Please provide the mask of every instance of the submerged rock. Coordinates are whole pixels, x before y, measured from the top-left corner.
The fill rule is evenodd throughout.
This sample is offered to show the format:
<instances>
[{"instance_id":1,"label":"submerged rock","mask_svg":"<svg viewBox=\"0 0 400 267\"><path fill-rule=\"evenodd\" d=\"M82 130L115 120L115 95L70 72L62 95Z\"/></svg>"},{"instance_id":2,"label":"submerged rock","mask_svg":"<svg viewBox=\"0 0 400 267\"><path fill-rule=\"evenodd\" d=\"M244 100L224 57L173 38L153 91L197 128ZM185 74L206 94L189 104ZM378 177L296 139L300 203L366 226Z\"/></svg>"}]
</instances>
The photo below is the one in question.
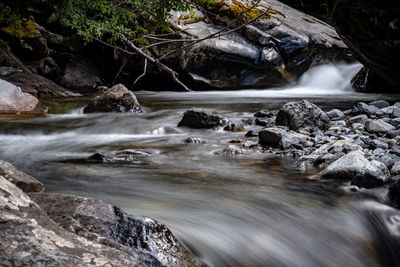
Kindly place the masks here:
<instances>
[{"instance_id":1,"label":"submerged rock","mask_svg":"<svg viewBox=\"0 0 400 267\"><path fill-rule=\"evenodd\" d=\"M21 91L21 89L13 84L6 81L0 79L0 113L47 113L47 108L41 104L37 98L27 93Z\"/></svg>"},{"instance_id":2,"label":"submerged rock","mask_svg":"<svg viewBox=\"0 0 400 267\"><path fill-rule=\"evenodd\" d=\"M128 150L123 150L114 152L106 153L96 153L88 157L87 162L90 163L116 164L140 164L145 165L149 164L148 160L143 159L150 156L150 154L142 151L127 149Z\"/></svg>"},{"instance_id":3,"label":"submerged rock","mask_svg":"<svg viewBox=\"0 0 400 267\"><path fill-rule=\"evenodd\" d=\"M293 132L286 132L285 130L278 128L268 128L259 132L258 136L261 144L273 147L282 149L286 149L293 145L301 145L301 144L306 142L308 137L305 135Z\"/></svg>"},{"instance_id":4,"label":"submerged rock","mask_svg":"<svg viewBox=\"0 0 400 267\"><path fill-rule=\"evenodd\" d=\"M178 123L178 127L187 126L187 127L196 128L212 128L224 125L224 119L221 117L217 115L213 115L203 110L195 109L197 108L193 108L188 110L183 114L183 116L182 120Z\"/></svg>"},{"instance_id":5,"label":"submerged rock","mask_svg":"<svg viewBox=\"0 0 400 267\"><path fill-rule=\"evenodd\" d=\"M321 129L325 129L329 128L331 123L330 119L327 114L314 104L306 100L296 102L291 102L286 104L280 109L276 118L276 124L281 125L288 126L290 129L295 130L309 126L312 127L317 127Z\"/></svg>"},{"instance_id":6,"label":"submerged rock","mask_svg":"<svg viewBox=\"0 0 400 267\"><path fill-rule=\"evenodd\" d=\"M107 90L100 95L91 100L91 102L85 107L84 111L85 113L104 112L122 112L141 113L142 109L135 95L122 84L118 84Z\"/></svg>"},{"instance_id":7,"label":"submerged rock","mask_svg":"<svg viewBox=\"0 0 400 267\"><path fill-rule=\"evenodd\" d=\"M341 179L352 180L352 184L362 187L369 188L380 186L384 184L389 181L390 174L387 168L383 163L375 161L370 161L364 157L362 153L358 151L354 151L343 156L334 162L321 172L320 177L328 179Z\"/></svg>"}]
</instances>

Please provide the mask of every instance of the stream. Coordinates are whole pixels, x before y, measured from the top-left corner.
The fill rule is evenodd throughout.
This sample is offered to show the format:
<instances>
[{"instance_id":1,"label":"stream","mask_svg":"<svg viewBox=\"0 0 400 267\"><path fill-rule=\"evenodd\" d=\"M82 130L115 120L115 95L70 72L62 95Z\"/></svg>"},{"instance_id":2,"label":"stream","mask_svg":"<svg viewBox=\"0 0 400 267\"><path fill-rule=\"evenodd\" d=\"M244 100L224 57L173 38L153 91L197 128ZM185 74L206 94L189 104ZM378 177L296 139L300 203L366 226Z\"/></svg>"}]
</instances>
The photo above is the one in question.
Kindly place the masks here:
<instances>
[{"instance_id":1,"label":"stream","mask_svg":"<svg viewBox=\"0 0 400 267\"><path fill-rule=\"evenodd\" d=\"M282 158L254 149L244 149L237 155L226 153L230 140L238 138L245 139L243 132L236 133L219 130L201 130L177 127L184 111L193 106L211 110L234 121L252 117L259 109L277 110L287 102L306 98L326 111L334 108L347 109L359 101L369 101L391 97L356 93L349 89L350 78L359 69L360 65L326 65L309 70L297 83L288 87L262 90L187 92L134 92L146 111L142 114L82 114L83 104L79 101L60 108L49 108L52 113L42 117L19 120L9 119L0 120L0 158L8 161L44 183L47 191L97 198L110 202L131 214L151 217L165 224L196 258L212 266L387 266L394 262L400 248L398 228L400 213L386 205L386 188L381 188L353 193L346 189L347 184L341 181L321 181L309 178L319 170L299 171L293 158ZM100 164L84 161L95 152L107 153L125 149L135 150L147 153L145 158L131 164ZM200 138L202 143L186 143L189 137Z\"/></svg>"}]
</instances>

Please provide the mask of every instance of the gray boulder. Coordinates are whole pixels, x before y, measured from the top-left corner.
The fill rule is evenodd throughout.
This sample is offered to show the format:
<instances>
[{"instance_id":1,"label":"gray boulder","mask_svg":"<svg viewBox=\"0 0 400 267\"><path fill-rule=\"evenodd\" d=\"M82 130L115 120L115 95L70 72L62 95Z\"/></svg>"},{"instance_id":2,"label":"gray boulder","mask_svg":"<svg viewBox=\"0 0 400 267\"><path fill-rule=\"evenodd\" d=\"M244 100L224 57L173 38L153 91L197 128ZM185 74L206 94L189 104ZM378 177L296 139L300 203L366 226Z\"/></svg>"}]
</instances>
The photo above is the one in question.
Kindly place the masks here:
<instances>
[{"instance_id":1,"label":"gray boulder","mask_svg":"<svg viewBox=\"0 0 400 267\"><path fill-rule=\"evenodd\" d=\"M293 132L286 132L285 130L278 128L268 128L259 132L258 136L261 144L264 145L270 146L275 148L286 149L293 145L297 144L301 144L306 142L308 138L306 135L301 134Z\"/></svg>"},{"instance_id":2,"label":"gray boulder","mask_svg":"<svg viewBox=\"0 0 400 267\"><path fill-rule=\"evenodd\" d=\"M1 160L0 161L0 175L2 176L10 182L14 184L25 192L39 192L43 190L43 184L39 181L27 174L17 169L11 164L5 161Z\"/></svg>"},{"instance_id":3,"label":"gray boulder","mask_svg":"<svg viewBox=\"0 0 400 267\"><path fill-rule=\"evenodd\" d=\"M47 108L39 102L39 101L36 97L24 92L22 92L20 88L11 83L4 80L0 79L0 113L43 113L47 112Z\"/></svg>"},{"instance_id":4,"label":"gray boulder","mask_svg":"<svg viewBox=\"0 0 400 267\"><path fill-rule=\"evenodd\" d=\"M330 119L336 118L340 118L345 116L343 112L338 109L333 109L326 113Z\"/></svg>"},{"instance_id":5,"label":"gray boulder","mask_svg":"<svg viewBox=\"0 0 400 267\"><path fill-rule=\"evenodd\" d=\"M358 151L354 151L343 156L334 162L319 174L322 178L331 179L339 179L352 180L352 184L362 187L369 188L380 186L384 184L389 181L390 174L387 168L383 163L376 161L370 161L364 157L362 153Z\"/></svg>"},{"instance_id":6,"label":"gray boulder","mask_svg":"<svg viewBox=\"0 0 400 267\"><path fill-rule=\"evenodd\" d=\"M366 123L366 130L371 133L386 133L395 129L395 127L388 123L387 123L380 119L376 120L367 120Z\"/></svg>"},{"instance_id":7,"label":"gray boulder","mask_svg":"<svg viewBox=\"0 0 400 267\"><path fill-rule=\"evenodd\" d=\"M276 125L283 125L288 127L293 130L297 130L304 127L317 127L321 129L329 129L331 122L327 114L314 104L306 100L297 102L291 102L286 104L280 109L276 118Z\"/></svg>"}]
</instances>

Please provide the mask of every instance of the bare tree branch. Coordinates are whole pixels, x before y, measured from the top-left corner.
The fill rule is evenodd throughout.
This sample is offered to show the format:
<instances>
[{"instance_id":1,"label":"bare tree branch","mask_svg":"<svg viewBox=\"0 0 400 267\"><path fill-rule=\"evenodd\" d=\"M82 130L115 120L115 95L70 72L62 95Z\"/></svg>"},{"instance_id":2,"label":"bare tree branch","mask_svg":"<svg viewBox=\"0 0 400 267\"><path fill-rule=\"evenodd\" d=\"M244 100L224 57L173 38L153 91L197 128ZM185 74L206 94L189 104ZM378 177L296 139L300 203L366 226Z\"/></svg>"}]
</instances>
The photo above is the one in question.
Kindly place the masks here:
<instances>
[{"instance_id":1,"label":"bare tree branch","mask_svg":"<svg viewBox=\"0 0 400 267\"><path fill-rule=\"evenodd\" d=\"M144 69L142 74L134 81L133 85L135 85L140 79L146 75L147 69L147 58L145 58L144 61Z\"/></svg>"}]
</instances>

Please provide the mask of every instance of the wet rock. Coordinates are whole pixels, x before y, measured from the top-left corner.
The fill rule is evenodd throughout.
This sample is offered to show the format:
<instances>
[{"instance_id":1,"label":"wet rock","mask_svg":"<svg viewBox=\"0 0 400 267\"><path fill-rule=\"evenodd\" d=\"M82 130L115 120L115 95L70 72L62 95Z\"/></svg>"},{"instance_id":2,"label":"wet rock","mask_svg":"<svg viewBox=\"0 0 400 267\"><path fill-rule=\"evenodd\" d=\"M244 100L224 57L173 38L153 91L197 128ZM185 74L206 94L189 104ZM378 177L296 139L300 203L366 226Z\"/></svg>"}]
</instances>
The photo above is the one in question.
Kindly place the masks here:
<instances>
[{"instance_id":1,"label":"wet rock","mask_svg":"<svg viewBox=\"0 0 400 267\"><path fill-rule=\"evenodd\" d=\"M369 105L371 105L375 106L380 109L382 109L390 106L390 105L387 101L383 100L378 100L376 101L370 102Z\"/></svg>"},{"instance_id":2,"label":"wet rock","mask_svg":"<svg viewBox=\"0 0 400 267\"><path fill-rule=\"evenodd\" d=\"M394 138L398 136L400 136L400 129L395 129L397 130L391 130L387 132L385 136L389 138Z\"/></svg>"},{"instance_id":3,"label":"wet rock","mask_svg":"<svg viewBox=\"0 0 400 267\"><path fill-rule=\"evenodd\" d=\"M400 161L396 161L393 165L390 171L391 171L391 173L393 176L400 175Z\"/></svg>"},{"instance_id":4,"label":"wet rock","mask_svg":"<svg viewBox=\"0 0 400 267\"><path fill-rule=\"evenodd\" d=\"M394 118L399 118L400 116L400 108L399 108L395 106L391 106L389 107L383 108L377 111L375 114L380 117L386 116Z\"/></svg>"},{"instance_id":5,"label":"wet rock","mask_svg":"<svg viewBox=\"0 0 400 267\"><path fill-rule=\"evenodd\" d=\"M188 110L184 113L182 120L179 122L178 127L186 126L192 128L212 128L224 125L223 120L225 120L221 117L216 115L213 115L203 110L193 108Z\"/></svg>"},{"instance_id":6,"label":"wet rock","mask_svg":"<svg viewBox=\"0 0 400 267\"><path fill-rule=\"evenodd\" d=\"M320 174L322 178L331 179L341 179L352 180L352 184L356 185L361 187L370 188L383 185L385 183L389 180L390 174L387 168L383 163L375 161L369 161L364 157L362 153L357 151L353 151L335 161L324 170Z\"/></svg>"},{"instance_id":7,"label":"wet rock","mask_svg":"<svg viewBox=\"0 0 400 267\"><path fill-rule=\"evenodd\" d=\"M255 120L255 124L260 126L267 127L271 127L275 125L275 120L271 119L262 119L256 118Z\"/></svg>"},{"instance_id":8,"label":"wet rock","mask_svg":"<svg viewBox=\"0 0 400 267\"><path fill-rule=\"evenodd\" d=\"M280 109L276 118L276 125L282 125L287 126L294 131L307 126L312 127L317 127L322 129L326 129L330 127L331 122L328 116L320 108L306 100L296 102L291 102L286 104Z\"/></svg>"},{"instance_id":9,"label":"wet rock","mask_svg":"<svg viewBox=\"0 0 400 267\"><path fill-rule=\"evenodd\" d=\"M224 127L225 132L226 131L237 132L244 132L245 130L245 126L244 128L243 124L238 123L234 123L230 122L229 124Z\"/></svg>"},{"instance_id":10,"label":"wet rock","mask_svg":"<svg viewBox=\"0 0 400 267\"><path fill-rule=\"evenodd\" d=\"M371 133L387 133L387 132L395 129L395 127L387 123L380 119L378 120L367 120L366 123L366 130Z\"/></svg>"},{"instance_id":11,"label":"wet rock","mask_svg":"<svg viewBox=\"0 0 400 267\"><path fill-rule=\"evenodd\" d=\"M113 265L120 266L139 266L143 265L130 254L118 249L95 242L79 236L61 227L55 222L34 202L21 190L0 175L0 217L1 221L0 228L0 261L2 265L11 266L71 266L94 265L109 266ZM99 218L104 218L100 214Z\"/></svg>"},{"instance_id":12,"label":"wet rock","mask_svg":"<svg viewBox=\"0 0 400 267\"><path fill-rule=\"evenodd\" d=\"M366 115L359 115L352 117L349 119L349 123L356 123L365 124L366 120L367 122L368 116Z\"/></svg>"},{"instance_id":13,"label":"wet rock","mask_svg":"<svg viewBox=\"0 0 400 267\"><path fill-rule=\"evenodd\" d=\"M222 150L222 154L226 155L227 156L233 156L241 154L243 154L243 150L241 148L234 145L230 145L226 147Z\"/></svg>"},{"instance_id":14,"label":"wet rock","mask_svg":"<svg viewBox=\"0 0 400 267\"><path fill-rule=\"evenodd\" d=\"M258 133L255 131L252 130L248 131L245 135L245 137L258 137Z\"/></svg>"},{"instance_id":15,"label":"wet rock","mask_svg":"<svg viewBox=\"0 0 400 267\"><path fill-rule=\"evenodd\" d=\"M14 184L18 187L25 192L39 192L43 190L44 190L43 184L39 181L27 174L17 169L11 164L5 161L1 160L0 161L0 176L2 176L9 181Z\"/></svg>"},{"instance_id":16,"label":"wet rock","mask_svg":"<svg viewBox=\"0 0 400 267\"><path fill-rule=\"evenodd\" d=\"M259 132L258 136L261 144L264 145L282 149L286 149L293 145L296 145L301 144L306 142L308 137L305 135L293 132L287 132L284 130L277 128L268 128Z\"/></svg>"},{"instance_id":17,"label":"wet rock","mask_svg":"<svg viewBox=\"0 0 400 267\"><path fill-rule=\"evenodd\" d=\"M365 127L365 125L361 123L353 123L352 125L352 129L355 130L364 131Z\"/></svg>"},{"instance_id":18,"label":"wet rock","mask_svg":"<svg viewBox=\"0 0 400 267\"><path fill-rule=\"evenodd\" d=\"M374 139L373 141L372 139L371 145L373 149L380 148L385 150L388 149L388 143L384 141L378 139Z\"/></svg>"},{"instance_id":19,"label":"wet rock","mask_svg":"<svg viewBox=\"0 0 400 267\"><path fill-rule=\"evenodd\" d=\"M261 110L254 114L254 117L259 118L269 118L274 116L274 115L271 111L267 110Z\"/></svg>"},{"instance_id":20,"label":"wet rock","mask_svg":"<svg viewBox=\"0 0 400 267\"><path fill-rule=\"evenodd\" d=\"M186 143L201 143L201 139L200 138L190 137L187 139L186 138Z\"/></svg>"},{"instance_id":21,"label":"wet rock","mask_svg":"<svg viewBox=\"0 0 400 267\"><path fill-rule=\"evenodd\" d=\"M100 153L96 153L88 157L87 162L90 163L116 164L139 164L146 165L150 163L144 159L142 159L150 156L150 154L148 153L136 150L128 149L120 151L107 153L108 154Z\"/></svg>"},{"instance_id":22,"label":"wet rock","mask_svg":"<svg viewBox=\"0 0 400 267\"><path fill-rule=\"evenodd\" d=\"M366 113L368 115L372 115L377 114L375 113L379 111L379 108L374 105L368 105L368 106L364 108L364 113Z\"/></svg>"},{"instance_id":23,"label":"wet rock","mask_svg":"<svg viewBox=\"0 0 400 267\"><path fill-rule=\"evenodd\" d=\"M63 228L92 241L117 249L131 256L140 262L149 266L187 266L193 264L188 252L178 240L173 235L166 226L154 220L144 217L130 216L118 208L100 200L79 197L60 194L31 194L30 196L48 215L53 220Z\"/></svg>"},{"instance_id":24,"label":"wet rock","mask_svg":"<svg viewBox=\"0 0 400 267\"><path fill-rule=\"evenodd\" d=\"M104 112L120 112L141 113L142 109L140 105L132 91L128 90L123 84L118 84L107 90L100 95L91 100L91 102L85 107L84 111L85 113Z\"/></svg>"},{"instance_id":25,"label":"wet rock","mask_svg":"<svg viewBox=\"0 0 400 267\"><path fill-rule=\"evenodd\" d=\"M0 79L0 113L47 113L47 108L41 104L37 98L27 93L22 92L20 88L11 83Z\"/></svg>"}]
</instances>

